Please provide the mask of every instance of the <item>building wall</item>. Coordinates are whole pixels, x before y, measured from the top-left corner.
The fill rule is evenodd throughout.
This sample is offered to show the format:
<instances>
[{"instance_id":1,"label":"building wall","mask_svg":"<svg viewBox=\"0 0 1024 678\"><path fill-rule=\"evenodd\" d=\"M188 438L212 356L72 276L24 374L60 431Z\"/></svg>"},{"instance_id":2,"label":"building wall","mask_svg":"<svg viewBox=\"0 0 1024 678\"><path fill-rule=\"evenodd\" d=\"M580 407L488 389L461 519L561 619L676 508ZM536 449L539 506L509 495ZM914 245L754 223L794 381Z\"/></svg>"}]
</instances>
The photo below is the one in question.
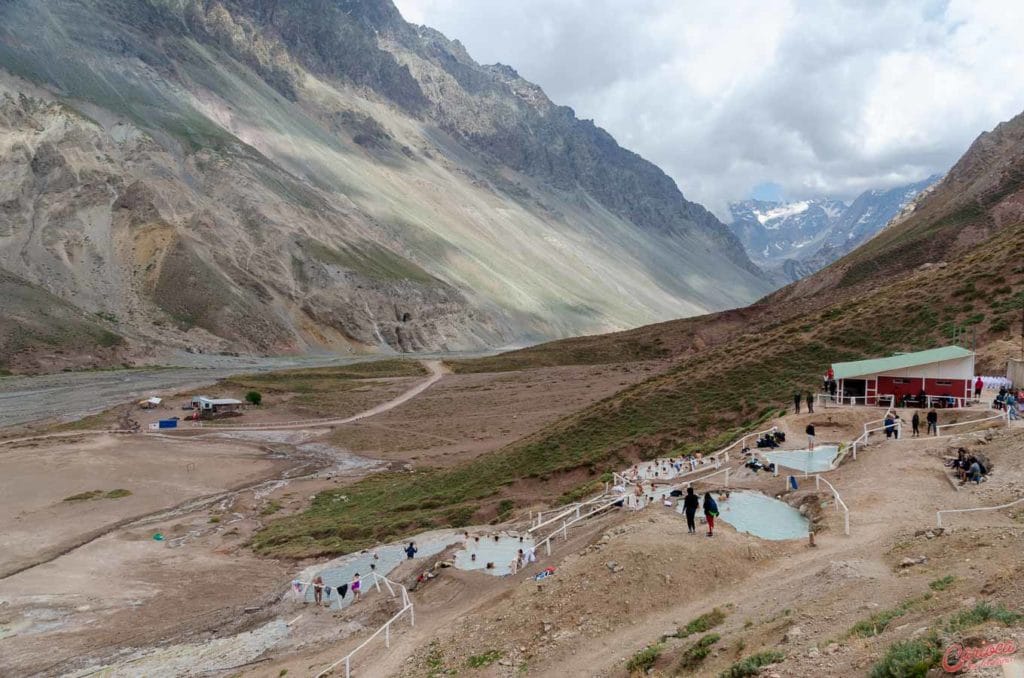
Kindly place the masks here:
<instances>
[{"instance_id":1,"label":"building wall","mask_svg":"<svg viewBox=\"0 0 1024 678\"><path fill-rule=\"evenodd\" d=\"M974 376L974 356L964 358L880 373L878 376L905 378L919 378L947 380L952 379L972 380Z\"/></svg>"},{"instance_id":2,"label":"building wall","mask_svg":"<svg viewBox=\"0 0 1024 678\"><path fill-rule=\"evenodd\" d=\"M1018 388L1024 388L1024 360L1011 359L1009 362L1007 372L1007 378Z\"/></svg>"}]
</instances>

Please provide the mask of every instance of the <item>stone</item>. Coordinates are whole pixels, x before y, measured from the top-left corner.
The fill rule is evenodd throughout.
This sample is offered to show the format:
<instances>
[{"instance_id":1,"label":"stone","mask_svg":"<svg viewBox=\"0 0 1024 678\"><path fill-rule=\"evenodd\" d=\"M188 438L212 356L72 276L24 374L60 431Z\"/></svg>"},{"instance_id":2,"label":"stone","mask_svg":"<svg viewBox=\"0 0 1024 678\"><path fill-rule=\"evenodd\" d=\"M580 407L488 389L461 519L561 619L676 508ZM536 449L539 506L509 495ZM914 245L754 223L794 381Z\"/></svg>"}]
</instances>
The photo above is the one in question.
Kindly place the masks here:
<instances>
[{"instance_id":1,"label":"stone","mask_svg":"<svg viewBox=\"0 0 1024 678\"><path fill-rule=\"evenodd\" d=\"M618 563L615 561L607 561L606 566L609 570L614 572L618 566Z\"/></svg>"},{"instance_id":2,"label":"stone","mask_svg":"<svg viewBox=\"0 0 1024 678\"><path fill-rule=\"evenodd\" d=\"M928 531L924 535L926 539L934 539L936 535L932 531Z\"/></svg>"},{"instance_id":3,"label":"stone","mask_svg":"<svg viewBox=\"0 0 1024 678\"><path fill-rule=\"evenodd\" d=\"M803 635L803 631L798 627L794 626L789 629L786 633L783 638L783 642L786 643L792 642L797 639Z\"/></svg>"},{"instance_id":4,"label":"stone","mask_svg":"<svg viewBox=\"0 0 1024 678\"><path fill-rule=\"evenodd\" d=\"M820 650L816 647L811 647L807 653L807 658L816 658L820 656Z\"/></svg>"},{"instance_id":5,"label":"stone","mask_svg":"<svg viewBox=\"0 0 1024 678\"><path fill-rule=\"evenodd\" d=\"M826 651L829 654L835 654L839 652L840 646L836 643L832 643L827 646Z\"/></svg>"}]
</instances>

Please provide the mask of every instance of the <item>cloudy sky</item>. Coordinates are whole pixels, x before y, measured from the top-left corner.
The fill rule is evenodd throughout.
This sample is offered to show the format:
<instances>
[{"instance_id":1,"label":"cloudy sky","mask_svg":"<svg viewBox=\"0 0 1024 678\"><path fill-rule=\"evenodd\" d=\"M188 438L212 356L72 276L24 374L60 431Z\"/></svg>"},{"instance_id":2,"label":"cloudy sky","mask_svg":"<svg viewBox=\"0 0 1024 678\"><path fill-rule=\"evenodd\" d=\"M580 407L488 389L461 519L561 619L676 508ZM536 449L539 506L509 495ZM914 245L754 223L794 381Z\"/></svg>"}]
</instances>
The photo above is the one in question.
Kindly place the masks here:
<instances>
[{"instance_id":1,"label":"cloudy sky","mask_svg":"<svg viewBox=\"0 0 1024 678\"><path fill-rule=\"evenodd\" d=\"M427 24L462 42L478 62L511 64L522 76L543 86L551 98L610 131L620 143L655 162L676 179L685 194L725 217L727 202L753 196L798 199L826 194L849 200L864 189L896 186L947 170L979 133L1024 110L1024 39L1024 2L975 0L921 1L730 0L722 3L691 0L395 0L407 20Z\"/></svg>"}]
</instances>

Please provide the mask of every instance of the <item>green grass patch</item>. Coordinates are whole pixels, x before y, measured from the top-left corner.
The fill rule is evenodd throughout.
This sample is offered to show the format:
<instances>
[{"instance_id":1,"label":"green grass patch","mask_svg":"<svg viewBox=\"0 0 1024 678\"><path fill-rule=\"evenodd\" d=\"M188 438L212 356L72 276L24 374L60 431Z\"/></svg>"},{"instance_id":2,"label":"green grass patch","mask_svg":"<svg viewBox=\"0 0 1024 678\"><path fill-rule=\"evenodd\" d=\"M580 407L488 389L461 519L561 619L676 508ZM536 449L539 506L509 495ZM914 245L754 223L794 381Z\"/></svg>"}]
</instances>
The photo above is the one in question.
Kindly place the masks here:
<instances>
[{"instance_id":1,"label":"green grass patch","mask_svg":"<svg viewBox=\"0 0 1024 678\"><path fill-rule=\"evenodd\" d=\"M267 504L260 509L260 515L266 516L274 514L281 510L282 506L280 502L276 500L269 500Z\"/></svg>"},{"instance_id":2,"label":"green grass patch","mask_svg":"<svg viewBox=\"0 0 1024 678\"><path fill-rule=\"evenodd\" d=\"M784 659L785 655L781 652L773 650L768 650L747 657L735 663L728 669L719 674L720 678L743 678L758 675L763 667L780 662Z\"/></svg>"},{"instance_id":3,"label":"green grass patch","mask_svg":"<svg viewBox=\"0 0 1024 678\"><path fill-rule=\"evenodd\" d=\"M930 588L935 591L944 591L952 586L956 579L955 575L948 575L928 583Z\"/></svg>"},{"instance_id":4,"label":"green grass patch","mask_svg":"<svg viewBox=\"0 0 1024 678\"><path fill-rule=\"evenodd\" d=\"M949 620L946 625L946 630L953 634L982 624L991 621L997 622L1005 626L1017 625L1024 621L1024 614L1009 610L1001 604L993 605L985 601L979 601L973 608L956 613Z\"/></svg>"},{"instance_id":5,"label":"green grass patch","mask_svg":"<svg viewBox=\"0 0 1024 678\"><path fill-rule=\"evenodd\" d=\"M712 647L720 638L719 634L711 633L701 638L695 643L682 652L677 667L677 671L690 672L696 670L710 653Z\"/></svg>"},{"instance_id":6,"label":"green grass patch","mask_svg":"<svg viewBox=\"0 0 1024 678\"><path fill-rule=\"evenodd\" d=\"M67 497L62 501L71 502L87 501L101 499L117 499L133 495L132 492L126 489L119 488L109 491L95 490L84 492Z\"/></svg>"},{"instance_id":7,"label":"green grass patch","mask_svg":"<svg viewBox=\"0 0 1024 678\"><path fill-rule=\"evenodd\" d=\"M846 633L847 637L853 636L868 638L879 635L896 619L900 618L910 610L920 605L930 599L932 594L926 594L906 600L894 608L883 610L872 615L866 619L858 622Z\"/></svg>"},{"instance_id":8,"label":"green grass patch","mask_svg":"<svg viewBox=\"0 0 1024 678\"><path fill-rule=\"evenodd\" d=\"M490 650L481 654L470 656L467 660L467 665L471 668L480 668L488 666L502 658L503 652L499 650Z\"/></svg>"},{"instance_id":9,"label":"green grass patch","mask_svg":"<svg viewBox=\"0 0 1024 678\"><path fill-rule=\"evenodd\" d=\"M677 630L675 637L680 638L685 638L691 635L706 632L720 625L726 619L726 613L715 607L712 611L703 614L692 620Z\"/></svg>"},{"instance_id":10,"label":"green grass patch","mask_svg":"<svg viewBox=\"0 0 1024 678\"><path fill-rule=\"evenodd\" d=\"M942 655L942 646L935 635L920 639L915 639L898 642L889 647L884 656L873 666L869 675L873 678L925 678L930 670L940 662Z\"/></svg>"},{"instance_id":11,"label":"green grass patch","mask_svg":"<svg viewBox=\"0 0 1024 678\"><path fill-rule=\"evenodd\" d=\"M638 673L646 673L655 663L660 656L664 647L662 643L655 643L644 648L636 653L627 661L626 668L631 674Z\"/></svg>"},{"instance_id":12,"label":"green grass patch","mask_svg":"<svg viewBox=\"0 0 1024 678\"><path fill-rule=\"evenodd\" d=\"M86 501L96 499L104 495L103 490L92 490L67 497L62 501L69 502Z\"/></svg>"}]
</instances>

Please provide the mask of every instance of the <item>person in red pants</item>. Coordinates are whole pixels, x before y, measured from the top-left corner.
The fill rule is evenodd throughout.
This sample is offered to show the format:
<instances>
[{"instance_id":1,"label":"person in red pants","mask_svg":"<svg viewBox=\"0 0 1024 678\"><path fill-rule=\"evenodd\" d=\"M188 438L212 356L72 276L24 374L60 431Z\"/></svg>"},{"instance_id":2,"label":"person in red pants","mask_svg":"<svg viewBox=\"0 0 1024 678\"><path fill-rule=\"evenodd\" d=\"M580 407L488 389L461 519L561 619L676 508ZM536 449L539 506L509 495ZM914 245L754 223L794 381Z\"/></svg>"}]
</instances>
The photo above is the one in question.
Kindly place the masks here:
<instances>
[{"instance_id":1,"label":"person in red pants","mask_svg":"<svg viewBox=\"0 0 1024 678\"><path fill-rule=\"evenodd\" d=\"M704 494L704 500L703 507L708 527L707 537L713 537L714 524L714 520L719 514L718 507L710 492Z\"/></svg>"}]
</instances>

